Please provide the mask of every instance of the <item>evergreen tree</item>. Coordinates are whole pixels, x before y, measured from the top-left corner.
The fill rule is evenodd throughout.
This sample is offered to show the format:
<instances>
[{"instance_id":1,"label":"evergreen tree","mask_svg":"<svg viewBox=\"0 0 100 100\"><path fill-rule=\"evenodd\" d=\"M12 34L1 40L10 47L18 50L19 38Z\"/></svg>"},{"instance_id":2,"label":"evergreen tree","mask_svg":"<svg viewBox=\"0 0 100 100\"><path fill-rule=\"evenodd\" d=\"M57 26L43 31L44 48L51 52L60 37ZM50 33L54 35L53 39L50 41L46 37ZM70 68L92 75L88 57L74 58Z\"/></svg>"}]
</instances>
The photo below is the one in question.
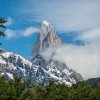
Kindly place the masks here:
<instances>
[{"instance_id":1,"label":"evergreen tree","mask_svg":"<svg viewBox=\"0 0 100 100\"><path fill-rule=\"evenodd\" d=\"M6 28L4 24L6 23L6 20L5 19L0 17L0 29L5 28ZM0 31L0 36L5 36L4 32L2 31ZM0 45L2 44L1 42Z\"/></svg>"}]
</instances>

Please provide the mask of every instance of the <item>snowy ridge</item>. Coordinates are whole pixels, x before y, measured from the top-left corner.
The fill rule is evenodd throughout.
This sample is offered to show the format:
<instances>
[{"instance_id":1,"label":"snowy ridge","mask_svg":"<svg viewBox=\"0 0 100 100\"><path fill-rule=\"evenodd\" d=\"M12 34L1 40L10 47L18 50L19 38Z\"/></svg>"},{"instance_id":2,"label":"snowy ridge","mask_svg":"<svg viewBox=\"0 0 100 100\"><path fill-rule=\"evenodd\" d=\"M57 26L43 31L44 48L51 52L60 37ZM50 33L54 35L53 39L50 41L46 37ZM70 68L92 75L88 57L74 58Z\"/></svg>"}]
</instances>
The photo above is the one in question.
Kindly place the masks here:
<instances>
[{"instance_id":1,"label":"snowy ridge","mask_svg":"<svg viewBox=\"0 0 100 100\"><path fill-rule=\"evenodd\" d=\"M76 72L72 71L69 69L60 70L60 69L55 66L60 66L58 65L53 61L49 63L46 61L45 61L43 57L39 55L35 57L32 61L33 62L30 62L21 56L12 52L5 52L0 54L0 69L1 75L5 76L8 79L13 79L13 75L15 75L22 78L24 80L31 80L31 83L37 84L46 85L49 81L51 79L55 80L60 83L64 83L70 86L71 84L75 84L77 80L82 80L82 78L77 79L78 75ZM72 75L73 72L75 74L73 78L71 75ZM79 75L80 77L82 76L80 75Z\"/></svg>"},{"instance_id":2,"label":"snowy ridge","mask_svg":"<svg viewBox=\"0 0 100 100\"><path fill-rule=\"evenodd\" d=\"M2 55L2 57L6 57L7 58L11 57L15 57L16 62L18 59L21 59L23 63L32 65L32 63L31 63L27 60L21 56L15 53L11 52L5 52L1 54L0 55Z\"/></svg>"},{"instance_id":3,"label":"snowy ridge","mask_svg":"<svg viewBox=\"0 0 100 100\"><path fill-rule=\"evenodd\" d=\"M46 61L42 56L38 55L32 60L33 64L34 64L38 66L39 66L39 72L37 72L37 75L41 75L41 76L44 81L44 85L45 83L46 82L51 79L55 79L56 81L60 83L64 83L68 85L74 84L78 81L82 81L83 79L81 75L75 71L71 69L68 68L65 64L57 62L57 61L52 60L49 62ZM63 69L60 68L63 67Z\"/></svg>"}]
</instances>

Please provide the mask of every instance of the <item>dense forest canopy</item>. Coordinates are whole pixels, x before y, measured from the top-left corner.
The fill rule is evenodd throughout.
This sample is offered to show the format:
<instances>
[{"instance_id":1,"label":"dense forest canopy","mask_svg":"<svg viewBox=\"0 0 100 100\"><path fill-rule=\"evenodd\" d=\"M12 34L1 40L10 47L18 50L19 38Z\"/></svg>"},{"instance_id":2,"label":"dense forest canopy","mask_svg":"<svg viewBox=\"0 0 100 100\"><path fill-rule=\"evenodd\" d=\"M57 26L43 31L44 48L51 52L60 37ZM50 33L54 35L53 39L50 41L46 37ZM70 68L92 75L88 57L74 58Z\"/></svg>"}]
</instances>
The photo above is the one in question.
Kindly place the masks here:
<instances>
[{"instance_id":1,"label":"dense forest canopy","mask_svg":"<svg viewBox=\"0 0 100 100\"><path fill-rule=\"evenodd\" d=\"M99 85L94 88L93 88L88 84L85 82L80 82L76 84L74 84L70 87L66 86L68 85L62 84L57 84L53 81L50 81L48 85L44 87L42 87L38 85L30 85L29 82L23 81L19 78L15 77L14 80L6 81L5 81L4 77L1 76L0 79L0 100L100 100L100 85Z\"/></svg>"}]
</instances>

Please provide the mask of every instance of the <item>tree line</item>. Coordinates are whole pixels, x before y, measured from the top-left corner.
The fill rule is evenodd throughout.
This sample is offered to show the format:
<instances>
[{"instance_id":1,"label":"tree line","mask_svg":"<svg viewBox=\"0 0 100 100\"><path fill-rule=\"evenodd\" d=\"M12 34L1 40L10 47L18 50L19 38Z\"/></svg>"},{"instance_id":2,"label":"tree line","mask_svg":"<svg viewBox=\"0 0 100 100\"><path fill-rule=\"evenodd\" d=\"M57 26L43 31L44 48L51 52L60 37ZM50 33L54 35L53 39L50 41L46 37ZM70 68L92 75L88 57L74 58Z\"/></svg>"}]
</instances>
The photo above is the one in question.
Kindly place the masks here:
<instances>
[{"instance_id":1,"label":"tree line","mask_svg":"<svg viewBox=\"0 0 100 100\"><path fill-rule=\"evenodd\" d=\"M96 86L98 87L93 88L88 84L85 82L79 82L76 84L74 84L70 87L66 86L68 85L63 84L59 84L54 82L55 81L50 81L48 85L44 87L42 87L38 85L30 84L29 81L24 81L20 78L14 77L14 80L6 81L4 77L1 76L0 79L0 100L100 100L100 85Z\"/></svg>"}]
</instances>

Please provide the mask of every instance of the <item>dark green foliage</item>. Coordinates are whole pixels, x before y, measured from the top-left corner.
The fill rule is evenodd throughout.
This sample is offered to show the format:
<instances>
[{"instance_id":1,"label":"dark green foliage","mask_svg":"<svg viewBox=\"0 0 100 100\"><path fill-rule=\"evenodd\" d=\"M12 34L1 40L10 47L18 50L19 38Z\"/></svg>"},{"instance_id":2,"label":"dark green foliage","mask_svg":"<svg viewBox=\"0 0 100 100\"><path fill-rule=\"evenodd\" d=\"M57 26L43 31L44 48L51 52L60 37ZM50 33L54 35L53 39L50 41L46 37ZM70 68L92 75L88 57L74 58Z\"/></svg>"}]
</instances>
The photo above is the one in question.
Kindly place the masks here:
<instances>
[{"instance_id":1,"label":"dark green foliage","mask_svg":"<svg viewBox=\"0 0 100 100\"><path fill-rule=\"evenodd\" d=\"M7 28L2 24L0 24L0 28Z\"/></svg>"},{"instance_id":2,"label":"dark green foliage","mask_svg":"<svg viewBox=\"0 0 100 100\"><path fill-rule=\"evenodd\" d=\"M0 24L3 24L7 22L5 19L0 17Z\"/></svg>"},{"instance_id":3,"label":"dark green foliage","mask_svg":"<svg viewBox=\"0 0 100 100\"><path fill-rule=\"evenodd\" d=\"M6 23L6 20L0 17L0 29L2 28L6 28L4 24ZM5 36L4 32L0 30L0 37L1 36ZM3 44L1 43L0 43L1 46Z\"/></svg>"},{"instance_id":4,"label":"dark green foliage","mask_svg":"<svg viewBox=\"0 0 100 100\"><path fill-rule=\"evenodd\" d=\"M69 87L64 84L58 84L52 81L50 81L48 85L44 87L43 87L36 85L30 85L29 82L22 81L21 78L18 78L14 76L14 80L8 81L4 81L6 80L2 77L0 77L0 100L100 100L100 86L95 87L97 88L92 88L85 82L80 82L76 84L74 84L70 87Z\"/></svg>"},{"instance_id":5,"label":"dark green foliage","mask_svg":"<svg viewBox=\"0 0 100 100\"><path fill-rule=\"evenodd\" d=\"M5 36L4 32L0 32L0 36Z\"/></svg>"},{"instance_id":6,"label":"dark green foliage","mask_svg":"<svg viewBox=\"0 0 100 100\"><path fill-rule=\"evenodd\" d=\"M21 82L21 79L17 78L15 78L15 81L12 81L6 82L2 76L0 79L0 100L22 100L21 97L21 96L26 89L26 85L25 82Z\"/></svg>"}]
</instances>

